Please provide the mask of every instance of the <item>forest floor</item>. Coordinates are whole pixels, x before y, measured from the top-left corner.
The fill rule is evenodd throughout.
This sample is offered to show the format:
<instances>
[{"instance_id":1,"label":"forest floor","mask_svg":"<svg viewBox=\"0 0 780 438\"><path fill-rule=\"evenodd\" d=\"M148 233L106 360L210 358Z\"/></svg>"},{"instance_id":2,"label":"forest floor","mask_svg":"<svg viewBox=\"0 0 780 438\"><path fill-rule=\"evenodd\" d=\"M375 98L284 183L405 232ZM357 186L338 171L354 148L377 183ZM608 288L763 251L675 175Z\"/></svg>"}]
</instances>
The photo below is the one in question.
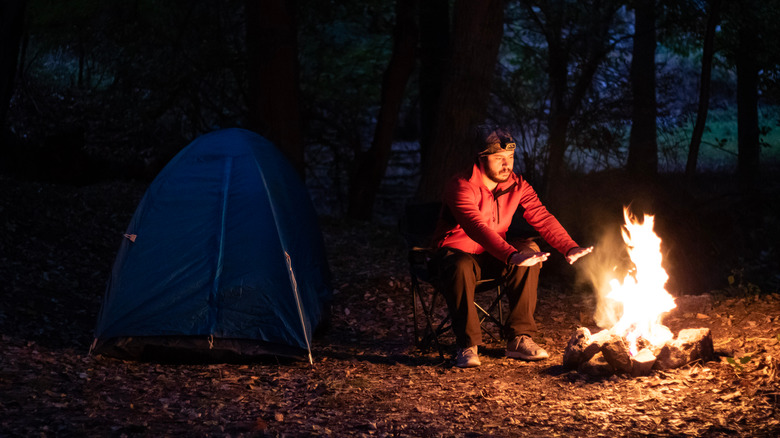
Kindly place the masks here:
<instances>
[{"instance_id":1,"label":"forest floor","mask_svg":"<svg viewBox=\"0 0 780 438\"><path fill-rule=\"evenodd\" d=\"M695 292L712 294L713 307L702 313L675 313L664 321L675 333L683 328L710 327L718 357L713 361L637 377L593 378L562 369L562 351L575 328L592 323L593 299L587 291L543 274L536 317L541 331L536 340L550 352L549 360L528 362L504 358L502 343L487 343L481 351L482 367L464 370L451 366L452 339L445 336L446 351L443 359L436 351L421 352L413 347L411 297L403 242L394 228L324 219L322 226L334 279L333 317L330 326L313 344L314 363L276 360L246 363L176 364L124 361L87 354L105 286L120 239L146 185L133 182L106 182L80 187L21 181L0 175L0 436L409 436L780 436L780 295L775 291L724 290Z\"/></svg>"}]
</instances>

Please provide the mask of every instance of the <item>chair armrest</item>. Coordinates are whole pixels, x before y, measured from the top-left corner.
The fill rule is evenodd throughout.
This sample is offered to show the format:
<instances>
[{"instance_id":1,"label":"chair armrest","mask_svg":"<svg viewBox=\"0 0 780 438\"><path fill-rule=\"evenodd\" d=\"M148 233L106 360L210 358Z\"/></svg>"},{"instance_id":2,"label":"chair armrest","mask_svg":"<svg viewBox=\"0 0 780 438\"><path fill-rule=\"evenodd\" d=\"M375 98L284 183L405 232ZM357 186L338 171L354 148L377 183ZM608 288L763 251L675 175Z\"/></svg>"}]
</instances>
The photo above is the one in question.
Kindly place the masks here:
<instances>
[{"instance_id":1,"label":"chair armrest","mask_svg":"<svg viewBox=\"0 0 780 438\"><path fill-rule=\"evenodd\" d=\"M429 263L436 251L436 248L426 247L420 247L416 246L410 248L408 252L408 256L411 274L426 282L430 282L434 275L433 274L430 269Z\"/></svg>"}]
</instances>

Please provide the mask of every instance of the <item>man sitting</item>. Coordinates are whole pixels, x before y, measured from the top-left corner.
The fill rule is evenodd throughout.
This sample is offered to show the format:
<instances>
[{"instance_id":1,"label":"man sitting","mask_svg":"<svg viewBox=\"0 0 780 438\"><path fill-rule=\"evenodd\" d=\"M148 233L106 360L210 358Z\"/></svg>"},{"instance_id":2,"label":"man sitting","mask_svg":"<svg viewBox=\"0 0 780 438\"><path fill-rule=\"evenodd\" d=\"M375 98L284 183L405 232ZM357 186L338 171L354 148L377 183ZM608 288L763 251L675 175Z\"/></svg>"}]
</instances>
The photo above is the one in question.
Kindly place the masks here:
<instances>
[{"instance_id":1,"label":"man sitting","mask_svg":"<svg viewBox=\"0 0 780 438\"><path fill-rule=\"evenodd\" d=\"M554 248L563 254L570 264L592 251L592 247L583 249L573 240L554 216L548 212L529 183L513 171L516 144L509 133L499 128L481 127L475 130L474 145L476 151L475 162L471 169L454 176L446 185L443 197L443 208L434 236L434 243L438 249L433 261L439 270L440 288L447 302L457 343L456 367L479 367L478 347L482 339L481 327L474 302L475 286L482 279L503 276L510 309L505 329L508 341L506 351L508 357L530 360L540 360L548 357L548 353L531 339L537 330L534 315L537 298L537 286L541 265L551 254L541 251L537 244L530 240L508 243L506 235L515 213L519 211L527 222Z\"/></svg>"}]
</instances>

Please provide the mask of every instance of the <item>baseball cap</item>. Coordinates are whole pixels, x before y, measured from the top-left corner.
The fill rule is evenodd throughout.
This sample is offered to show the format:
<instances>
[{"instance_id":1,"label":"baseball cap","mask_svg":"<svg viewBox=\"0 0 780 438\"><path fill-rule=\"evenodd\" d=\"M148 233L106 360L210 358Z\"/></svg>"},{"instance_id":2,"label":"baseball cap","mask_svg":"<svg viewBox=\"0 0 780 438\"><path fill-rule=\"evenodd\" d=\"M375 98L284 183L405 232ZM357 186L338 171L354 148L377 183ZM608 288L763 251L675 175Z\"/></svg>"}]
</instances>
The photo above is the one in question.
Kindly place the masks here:
<instances>
[{"instance_id":1,"label":"baseball cap","mask_svg":"<svg viewBox=\"0 0 780 438\"><path fill-rule=\"evenodd\" d=\"M514 151L516 148L516 142L509 132L502 128L498 127L481 125L475 129L474 147L475 151L478 156L483 156L505 151Z\"/></svg>"}]
</instances>

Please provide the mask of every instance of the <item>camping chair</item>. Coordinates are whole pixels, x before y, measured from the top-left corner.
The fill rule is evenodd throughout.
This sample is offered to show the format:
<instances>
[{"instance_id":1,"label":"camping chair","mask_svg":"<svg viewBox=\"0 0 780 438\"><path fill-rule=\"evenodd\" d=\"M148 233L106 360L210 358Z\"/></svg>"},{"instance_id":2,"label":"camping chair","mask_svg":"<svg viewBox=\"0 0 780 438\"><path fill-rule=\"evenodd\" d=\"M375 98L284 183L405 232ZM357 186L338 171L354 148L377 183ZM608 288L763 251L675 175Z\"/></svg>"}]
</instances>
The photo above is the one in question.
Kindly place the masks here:
<instances>
[{"instance_id":1,"label":"camping chair","mask_svg":"<svg viewBox=\"0 0 780 438\"><path fill-rule=\"evenodd\" d=\"M443 349L439 337L451 327L451 320L448 313L442 317L441 312L442 306L446 309L444 297L436 287L437 282L435 269L432 269L431 260L437 248L430 247L430 239L436 225L441 208L441 203L435 202L408 206L399 226L408 246L408 257L410 272L412 297L415 346L424 352L434 343L443 358ZM483 329L489 328L484 325L489 322L499 329L497 335L490 330L482 330L495 340L503 339L504 313L501 302L503 295L503 278L493 278L480 280L476 285L475 304ZM478 304L476 297L495 289L495 296L485 305ZM418 308L422 314L418 314Z\"/></svg>"}]
</instances>

